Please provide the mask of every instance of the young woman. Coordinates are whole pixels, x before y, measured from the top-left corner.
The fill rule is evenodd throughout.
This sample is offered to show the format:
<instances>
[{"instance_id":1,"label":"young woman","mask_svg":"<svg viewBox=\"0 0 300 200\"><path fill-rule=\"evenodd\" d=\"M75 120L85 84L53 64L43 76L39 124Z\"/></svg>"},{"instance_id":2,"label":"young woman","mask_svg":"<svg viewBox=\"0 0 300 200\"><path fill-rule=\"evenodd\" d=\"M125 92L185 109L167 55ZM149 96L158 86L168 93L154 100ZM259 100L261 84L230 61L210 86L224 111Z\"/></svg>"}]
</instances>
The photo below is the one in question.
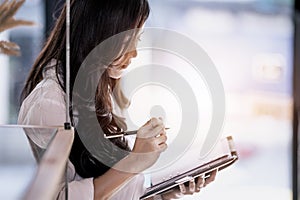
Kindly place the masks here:
<instances>
[{"instance_id":1,"label":"young woman","mask_svg":"<svg viewBox=\"0 0 300 200\"><path fill-rule=\"evenodd\" d=\"M84 146L76 130L82 120L80 110L74 114L75 107L65 108L66 74L65 66L66 62L66 31L65 27L66 21L66 9L64 8L49 38L34 64L24 87L21 98L22 103L18 120L19 124L36 125L56 125L61 126L65 121L66 112L69 112L75 129L75 138L69 158L67 175L69 184L69 199L91 200L96 199L138 199L144 192L143 176L138 174L152 165L166 148L166 136L163 122L159 119L153 118L138 130L137 137L132 150L124 138L111 139L111 145L103 146L103 157L110 158L112 167L108 167L93 156ZM80 67L84 60L93 49L108 38L122 32L143 26L149 14L149 6L147 0L71 0L71 55L70 64L71 68L70 87L72 91ZM112 95L113 90L118 90L118 84L123 71L129 64L131 59L138 54L135 50L119 55L127 47L122 44L116 52L113 61L107 65L100 64L95 68L103 71L95 96L95 110L98 122L105 134L113 134L127 129L122 117L116 115L113 106L114 102L121 109L128 108L129 102L120 90L117 95ZM179 198L184 194L192 194L200 191L201 187L212 181L217 173L213 172L208 180L200 179L191 181L188 188L180 184L180 189L164 194L161 198L166 199ZM112 145L129 152L116 159ZM147 153L151 155L139 160L131 153ZM65 194L62 187L57 197L63 199ZM136 37L132 36L133 40L128 45L136 42ZM87 121L84 126L90 127ZM126 168L126 171L116 170ZM86 134L90 134L87 127ZM38 155L38 148L34 154Z\"/></svg>"}]
</instances>

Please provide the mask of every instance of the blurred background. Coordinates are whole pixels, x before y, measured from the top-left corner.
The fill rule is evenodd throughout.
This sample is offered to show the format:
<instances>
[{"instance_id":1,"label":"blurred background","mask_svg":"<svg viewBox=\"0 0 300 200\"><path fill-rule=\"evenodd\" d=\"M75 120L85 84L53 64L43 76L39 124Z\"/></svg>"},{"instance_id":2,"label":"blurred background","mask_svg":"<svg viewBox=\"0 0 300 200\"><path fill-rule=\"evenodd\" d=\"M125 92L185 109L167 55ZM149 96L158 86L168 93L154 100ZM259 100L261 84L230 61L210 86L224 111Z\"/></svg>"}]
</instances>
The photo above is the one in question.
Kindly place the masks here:
<instances>
[{"instance_id":1,"label":"blurred background","mask_svg":"<svg viewBox=\"0 0 300 200\"><path fill-rule=\"evenodd\" d=\"M151 14L146 26L151 27L162 27L182 33L195 41L205 50L217 67L224 85L226 97L226 119L224 124L223 135L233 135L241 159L234 165L218 174L217 180L198 194L184 199L229 199L233 200L248 199L263 199L284 200L297 199L297 178L292 174L297 155L293 153L293 87L294 23L293 19L294 5L294 0L153 0L149 0L151 7ZM36 22L38 26L17 28L0 35L0 39L8 39L20 45L22 52L21 57L9 57L0 55L0 78L0 124L15 124L17 119L20 92L29 70L42 46L57 14L60 6L54 0L27 0L16 16ZM21 159L24 153L13 147L17 144L11 144L8 151L18 151L14 157L17 162L2 158L0 153L0 174L1 180L4 165L19 166L19 170L32 160ZM6 141L0 136L0 148ZM11 167L12 171L18 168Z\"/></svg>"},{"instance_id":2,"label":"blurred background","mask_svg":"<svg viewBox=\"0 0 300 200\"><path fill-rule=\"evenodd\" d=\"M292 113L293 101L292 97L293 49L294 30L292 12L293 14L293 0L262 0L258 1L248 0L216 0L212 1L190 0L167 0L163 1L151 0L152 13L147 26L162 27L177 31L188 36L198 43L207 53L216 65L224 84L226 97L226 118L224 126L223 135L233 135L241 159L235 165L219 173L216 181L203 190L200 194L184 198L189 199L266 199L287 200L292 199Z\"/></svg>"}]
</instances>

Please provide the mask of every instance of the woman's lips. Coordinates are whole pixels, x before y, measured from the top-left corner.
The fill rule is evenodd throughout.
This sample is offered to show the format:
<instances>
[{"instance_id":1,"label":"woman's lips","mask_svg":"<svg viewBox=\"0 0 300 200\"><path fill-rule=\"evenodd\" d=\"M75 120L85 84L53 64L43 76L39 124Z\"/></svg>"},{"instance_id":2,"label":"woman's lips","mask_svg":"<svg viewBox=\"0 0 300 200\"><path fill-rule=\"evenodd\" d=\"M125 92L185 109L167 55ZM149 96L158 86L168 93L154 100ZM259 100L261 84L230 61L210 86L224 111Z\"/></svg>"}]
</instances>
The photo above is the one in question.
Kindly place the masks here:
<instances>
[{"instance_id":1,"label":"woman's lips","mask_svg":"<svg viewBox=\"0 0 300 200\"><path fill-rule=\"evenodd\" d=\"M129 64L123 65L122 64L121 69L126 69L130 63Z\"/></svg>"}]
</instances>

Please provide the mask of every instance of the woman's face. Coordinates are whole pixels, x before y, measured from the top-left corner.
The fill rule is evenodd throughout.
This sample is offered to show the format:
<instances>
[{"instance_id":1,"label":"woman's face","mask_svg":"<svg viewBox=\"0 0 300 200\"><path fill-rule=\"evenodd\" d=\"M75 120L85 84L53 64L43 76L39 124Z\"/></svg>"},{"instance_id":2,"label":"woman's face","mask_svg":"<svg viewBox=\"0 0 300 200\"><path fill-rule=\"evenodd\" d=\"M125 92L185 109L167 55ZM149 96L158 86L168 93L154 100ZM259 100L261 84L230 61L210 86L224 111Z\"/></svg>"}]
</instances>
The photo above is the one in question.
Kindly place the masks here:
<instances>
[{"instance_id":1,"label":"woman's face","mask_svg":"<svg viewBox=\"0 0 300 200\"><path fill-rule=\"evenodd\" d=\"M111 78L115 79L119 79L121 78L124 71L128 66L131 62L131 59L136 57L137 56L137 52L135 48L134 50L127 53L123 55L117 59L112 63L108 69L108 73Z\"/></svg>"},{"instance_id":2,"label":"woman's face","mask_svg":"<svg viewBox=\"0 0 300 200\"><path fill-rule=\"evenodd\" d=\"M139 28L139 33L136 34L138 34L137 37L133 43L134 47L132 51L130 51L123 55L118 58L113 62L112 63L108 69L108 73L111 78L115 79L119 79L121 78L123 73L128 66L131 62L131 59L136 57L137 56L137 52L136 47L139 40L140 42L140 38L143 33L144 23L140 29ZM128 46L128 42L126 42L132 38L129 37L127 38L125 38L125 40L124 44L127 44ZM125 45L124 48L126 48Z\"/></svg>"}]
</instances>

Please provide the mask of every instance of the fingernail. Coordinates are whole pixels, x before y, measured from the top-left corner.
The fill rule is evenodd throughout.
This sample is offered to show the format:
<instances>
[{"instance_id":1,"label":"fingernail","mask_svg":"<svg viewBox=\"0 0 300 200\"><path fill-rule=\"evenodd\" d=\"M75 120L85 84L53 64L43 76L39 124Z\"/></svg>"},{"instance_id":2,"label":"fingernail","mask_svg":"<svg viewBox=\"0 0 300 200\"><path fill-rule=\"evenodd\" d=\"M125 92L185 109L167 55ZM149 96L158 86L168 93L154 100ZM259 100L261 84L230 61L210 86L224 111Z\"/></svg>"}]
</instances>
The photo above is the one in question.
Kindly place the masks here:
<instances>
[{"instance_id":1,"label":"fingernail","mask_svg":"<svg viewBox=\"0 0 300 200\"><path fill-rule=\"evenodd\" d=\"M205 183L203 181L202 185L201 183L199 187L201 188L205 187Z\"/></svg>"}]
</instances>

